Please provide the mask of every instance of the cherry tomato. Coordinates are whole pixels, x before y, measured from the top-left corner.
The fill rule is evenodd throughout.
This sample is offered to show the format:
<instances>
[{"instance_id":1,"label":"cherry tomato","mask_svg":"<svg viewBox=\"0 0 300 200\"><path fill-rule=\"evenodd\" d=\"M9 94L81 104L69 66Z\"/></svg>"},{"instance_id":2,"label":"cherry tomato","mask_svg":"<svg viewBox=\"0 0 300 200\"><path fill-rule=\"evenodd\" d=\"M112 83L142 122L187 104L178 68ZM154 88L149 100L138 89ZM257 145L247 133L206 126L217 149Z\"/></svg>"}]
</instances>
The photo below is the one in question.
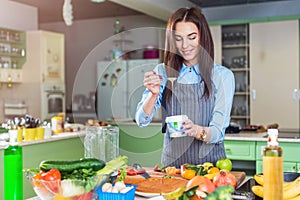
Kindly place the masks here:
<instances>
[{"instance_id":1,"label":"cherry tomato","mask_svg":"<svg viewBox=\"0 0 300 200\"><path fill-rule=\"evenodd\" d=\"M127 169L127 175L132 176L137 175L137 172L133 169Z\"/></svg>"}]
</instances>

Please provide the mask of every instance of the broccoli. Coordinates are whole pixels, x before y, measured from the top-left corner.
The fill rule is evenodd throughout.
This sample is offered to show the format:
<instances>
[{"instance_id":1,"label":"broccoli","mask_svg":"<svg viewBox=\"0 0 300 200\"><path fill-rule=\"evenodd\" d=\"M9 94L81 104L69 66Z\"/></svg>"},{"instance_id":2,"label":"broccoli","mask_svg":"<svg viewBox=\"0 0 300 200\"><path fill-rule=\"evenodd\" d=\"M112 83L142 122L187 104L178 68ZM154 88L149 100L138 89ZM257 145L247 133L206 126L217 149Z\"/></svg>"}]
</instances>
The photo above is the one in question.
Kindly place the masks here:
<instances>
[{"instance_id":1,"label":"broccoli","mask_svg":"<svg viewBox=\"0 0 300 200\"><path fill-rule=\"evenodd\" d=\"M232 186L226 185L227 186L222 186L218 187L215 191L209 194L205 199L206 200L232 200L232 198L231 194L234 192L234 188Z\"/></svg>"}]
</instances>

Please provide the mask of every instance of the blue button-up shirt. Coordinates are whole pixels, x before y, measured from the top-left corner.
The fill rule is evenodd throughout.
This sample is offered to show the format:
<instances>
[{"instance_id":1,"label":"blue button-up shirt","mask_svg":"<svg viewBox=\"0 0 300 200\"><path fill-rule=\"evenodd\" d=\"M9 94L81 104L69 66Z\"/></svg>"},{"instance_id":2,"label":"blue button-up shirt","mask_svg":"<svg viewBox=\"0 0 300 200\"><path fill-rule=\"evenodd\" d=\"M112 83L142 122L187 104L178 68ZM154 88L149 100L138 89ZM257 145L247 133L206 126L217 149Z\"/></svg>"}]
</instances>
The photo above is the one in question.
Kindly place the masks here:
<instances>
[{"instance_id":1,"label":"blue button-up shirt","mask_svg":"<svg viewBox=\"0 0 300 200\"><path fill-rule=\"evenodd\" d=\"M210 131L211 135L210 139L207 143L218 143L224 140L225 131L228 126L230 122L230 114L232 106L233 98L234 94L235 86L234 76L231 70L218 64L215 64L212 73L214 96L215 105L213 109L212 118L209 124ZM160 86L160 92L155 105L152 113L148 115L143 111L142 105L150 91L147 88L144 92L141 100L137 106L136 116L135 117L137 124L141 127L147 126L151 121L153 116L160 107L161 106L162 96L165 86L167 82L167 77L164 65L162 62L161 64L157 65L154 71L162 77L162 82ZM199 64L191 67L183 64L178 76L177 81L178 83L187 84L193 84L198 83L202 80L201 76L199 72Z\"/></svg>"}]
</instances>

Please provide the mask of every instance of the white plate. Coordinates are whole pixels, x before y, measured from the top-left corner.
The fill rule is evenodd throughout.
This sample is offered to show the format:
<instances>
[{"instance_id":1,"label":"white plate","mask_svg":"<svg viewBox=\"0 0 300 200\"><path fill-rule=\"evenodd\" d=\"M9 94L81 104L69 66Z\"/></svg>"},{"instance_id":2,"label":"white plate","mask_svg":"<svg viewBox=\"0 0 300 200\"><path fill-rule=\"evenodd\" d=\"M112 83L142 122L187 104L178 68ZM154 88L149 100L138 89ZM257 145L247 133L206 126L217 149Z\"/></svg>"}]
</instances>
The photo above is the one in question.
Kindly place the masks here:
<instances>
[{"instance_id":1,"label":"white plate","mask_svg":"<svg viewBox=\"0 0 300 200\"><path fill-rule=\"evenodd\" d=\"M150 198L147 200L165 200L163 196L155 196L157 197Z\"/></svg>"},{"instance_id":2,"label":"white plate","mask_svg":"<svg viewBox=\"0 0 300 200\"><path fill-rule=\"evenodd\" d=\"M136 191L135 194L141 196L149 198L152 197L157 197L161 195L160 193L148 193Z\"/></svg>"}]
</instances>

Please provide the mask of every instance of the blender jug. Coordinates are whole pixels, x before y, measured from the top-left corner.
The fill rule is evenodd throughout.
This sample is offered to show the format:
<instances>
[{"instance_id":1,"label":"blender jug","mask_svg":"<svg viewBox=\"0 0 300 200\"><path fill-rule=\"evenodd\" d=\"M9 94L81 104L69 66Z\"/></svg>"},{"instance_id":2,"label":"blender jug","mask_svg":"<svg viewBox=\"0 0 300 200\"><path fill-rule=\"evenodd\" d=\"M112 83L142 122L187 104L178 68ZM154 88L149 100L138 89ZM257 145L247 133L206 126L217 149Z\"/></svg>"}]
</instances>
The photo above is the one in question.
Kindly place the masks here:
<instances>
[{"instance_id":1,"label":"blender jug","mask_svg":"<svg viewBox=\"0 0 300 200\"><path fill-rule=\"evenodd\" d=\"M87 126L86 129L86 135L84 139L84 148L85 152L84 153L86 158L96 158L104 161L107 162L119 156L119 128L114 126Z\"/></svg>"}]
</instances>

